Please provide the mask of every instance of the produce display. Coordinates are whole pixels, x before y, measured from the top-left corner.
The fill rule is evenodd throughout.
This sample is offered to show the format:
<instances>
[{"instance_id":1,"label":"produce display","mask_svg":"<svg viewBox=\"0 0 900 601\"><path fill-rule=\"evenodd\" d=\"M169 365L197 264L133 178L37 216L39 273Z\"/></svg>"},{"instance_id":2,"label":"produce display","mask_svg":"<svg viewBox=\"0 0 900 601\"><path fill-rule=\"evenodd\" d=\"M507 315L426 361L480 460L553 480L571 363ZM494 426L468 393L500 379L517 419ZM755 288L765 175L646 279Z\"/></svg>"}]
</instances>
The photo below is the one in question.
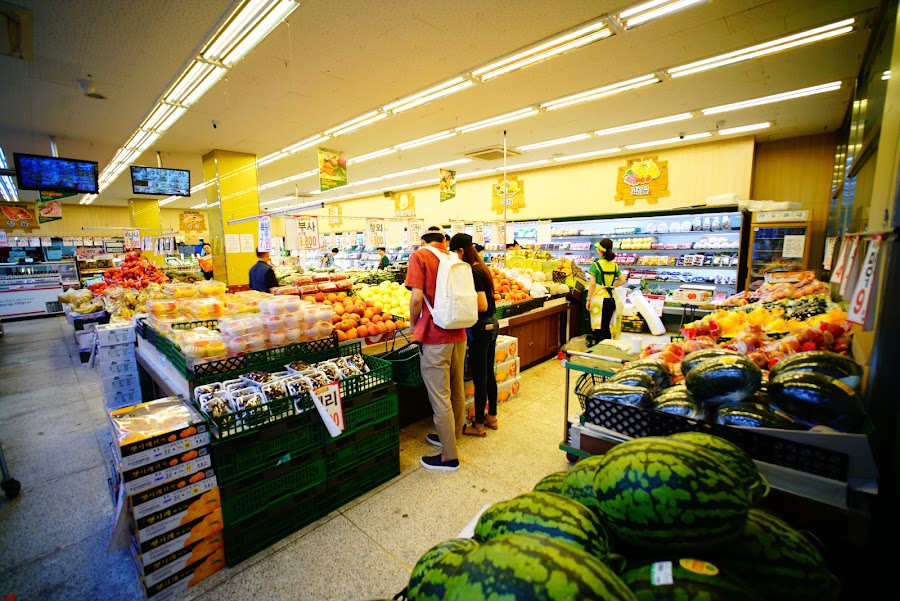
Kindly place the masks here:
<instances>
[{"instance_id":1,"label":"produce display","mask_svg":"<svg viewBox=\"0 0 900 601\"><path fill-rule=\"evenodd\" d=\"M570 471L550 473L529 493L491 505L479 516L472 539L451 538L426 551L413 569L406 593L410 601L449 599L514 599L551 600L590 599L647 601L705 599L711 601L832 601L838 598L840 584L814 543L787 522L755 506L768 494L768 486L750 457L741 448L711 434L693 432L636 439L618 444L604 455L582 459Z\"/></svg>"},{"instance_id":2,"label":"produce display","mask_svg":"<svg viewBox=\"0 0 900 601\"><path fill-rule=\"evenodd\" d=\"M87 289L80 289L76 290L70 288L62 294L58 295L58 301L62 304L68 305L69 310L81 314L89 314L98 312L104 310L102 299L97 298L91 290Z\"/></svg>"},{"instance_id":3,"label":"produce display","mask_svg":"<svg viewBox=\"0 0 900 601\"><path fill-rule=\"evenodd\" d=\"M765 283L755 290L746 290L725 299L716 304L722 306L742 306L754 303L767 303L787 299L798 299L808 296L824 294L828 292L827 285L811 276L803 276L797 283L784 282L780 283Z\"/></svg>"},{"instance_id":4,"label":"produce display","mask_svg":"<svg viewBox=\"0 0 900 601\"><path fill-rule=\"evenodd\" d=\"M142 256L140 251L131 251L126 253L123 263L118 267L110 268L103 273L104 281L89 285L88 288L97 295L102 295L107 287L112 286L139 289L145 288L154 283L159 284L165 283L169 280L160 269L148 259Z\"/></svg>"}]
</instances>

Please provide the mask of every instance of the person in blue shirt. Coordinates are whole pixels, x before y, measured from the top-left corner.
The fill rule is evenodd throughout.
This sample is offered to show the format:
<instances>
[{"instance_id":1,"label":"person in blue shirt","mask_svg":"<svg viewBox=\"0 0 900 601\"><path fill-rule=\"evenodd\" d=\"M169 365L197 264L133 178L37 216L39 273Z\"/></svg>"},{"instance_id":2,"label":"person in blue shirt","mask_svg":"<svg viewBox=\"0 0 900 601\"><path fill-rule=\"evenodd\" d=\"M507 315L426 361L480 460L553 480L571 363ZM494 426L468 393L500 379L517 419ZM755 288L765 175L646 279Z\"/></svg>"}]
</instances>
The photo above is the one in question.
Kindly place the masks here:
<instances>
[{"instance_id":1,"label":"person in blue shirt","mask_svg":"<svg viewBox=\"0 0 900 601\"><path fill-rule=\"evenodd\" d=\"M339 251L339 248L332 248L330 252L323 255L322 264L322 268L329 268L333 266L335 258Z\"/></svg>"},{"instance_id":2,"label":"person in blue shirt","mask_svg":"<svg viewBox=\"0 0 900 601\"><path fill-rule=\"evenodd\" d=\"M270 256L268 252L257 251L258 262L252 266L249 272L250 288L257 291L262 292L269 293L270 289L278 286L278 282L277 277L270 263Z\"/></svg>"}]
</instances>

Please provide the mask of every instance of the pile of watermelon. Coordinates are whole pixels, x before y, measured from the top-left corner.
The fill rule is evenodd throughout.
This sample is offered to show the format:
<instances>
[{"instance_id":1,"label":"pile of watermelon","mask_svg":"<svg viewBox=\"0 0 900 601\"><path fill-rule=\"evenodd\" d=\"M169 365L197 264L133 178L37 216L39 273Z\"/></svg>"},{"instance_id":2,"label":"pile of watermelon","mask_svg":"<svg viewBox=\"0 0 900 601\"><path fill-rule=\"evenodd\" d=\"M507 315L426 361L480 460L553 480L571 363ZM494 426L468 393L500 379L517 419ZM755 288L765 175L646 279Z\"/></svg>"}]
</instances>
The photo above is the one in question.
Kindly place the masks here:
<instances>
[{"instance_id":1,"label":"pile of watermelon","mask_svg":"<svg viewBox=\"0 0 900 601\"><path fill-rule=\"evenodd\" d=\"M665 437L644 437L621 443L604 455L581 460L571 470L547 475L531 492L492 505L480 516L472 539L454 537L428 550L414 566L406 593L409 601L529 600L544 601L592 599L614 601L704 600L709 601L829 601L838 598L839 584L813 541L778 517L756 506L768 492L768 485L749 456L727 440L705 433L684 432Z\"/></svg>"},{"instance_id":2,"label":"pile of watermelon","mask_svg":"<svg viewBox=\"0 0 900 601\"><path fill-rule=\"evenodd\" d=\"M606 381L584 392L589 401L613 402L666 412L694 420L704 420L725 425L852 433L864 433L869 423L859 392L862 382L862 366L846 355L825 351L803 351L783 358L769 370L762 370L751 358L730 349L710 348L695 351L685 356L681 362L682 382L672 385L675 378L665 362L651 359L639 360L626 364L624 368Z\"/></svg>"}]
</instances>

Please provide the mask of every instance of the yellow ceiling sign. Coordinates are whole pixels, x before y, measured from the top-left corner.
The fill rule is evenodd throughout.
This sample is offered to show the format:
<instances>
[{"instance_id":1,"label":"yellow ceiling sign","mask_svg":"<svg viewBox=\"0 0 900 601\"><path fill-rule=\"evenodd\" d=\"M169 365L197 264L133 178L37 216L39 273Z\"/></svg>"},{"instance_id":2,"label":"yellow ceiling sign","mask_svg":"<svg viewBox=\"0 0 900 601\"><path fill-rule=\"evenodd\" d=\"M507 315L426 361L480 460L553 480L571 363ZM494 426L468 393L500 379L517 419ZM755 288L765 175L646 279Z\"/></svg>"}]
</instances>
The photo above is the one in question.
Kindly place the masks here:
<instances>
[{"instance_id":1,"label":"yellow ceiling sign","mask_svg":"<svg viewBox=\"0 0 900 601\"><path fill-rule=\"evenodd\" d=\"M525 208L525 187L524 180L519 180L517 176L508 177L505 182L502 177L497 180L497 183L492 186L492 210L499 214L503 214L505 210L509 209L517 213L521 208Z\"/></svg>"},{"instance_id":2,"label":"yellow ceiling sign","mask_svg":"<svg viewBox=\"0 0 900 601\"><path fill-rule=\"evenodd\" d=\"M395 207L394 217L403 218L415 217L415 199L413 194L402 192L400 193L393 193L392 195Z\"/></svg>"},{"instance_id":3,"label":"yellow ceiling sign","mask_svg":"<svg viewBox=\"0 0 900 601\"><path fill-rule=\"evenodd\" d=\"M649 157L628 159L626 165L618 168L618 175L615 199L624 201L627 206L633 205L637 199L645 199L651 204L655 204L659 198L670 196L670 192L668 188L668 170L667 161L658 161L656 156Z\"/></svg>"},{"instance_id":4,"label":"yellow ceiling sign","mask_svg":"<svg viewBox=\"0 0 900 601\"><path fill-rule=\"evenodd\" d=\"M331 228L336 229L341 227L343 223L342 210L341 206L338 204L332 204L328 206L328 223Z\"/></svg>"}]
</instances>

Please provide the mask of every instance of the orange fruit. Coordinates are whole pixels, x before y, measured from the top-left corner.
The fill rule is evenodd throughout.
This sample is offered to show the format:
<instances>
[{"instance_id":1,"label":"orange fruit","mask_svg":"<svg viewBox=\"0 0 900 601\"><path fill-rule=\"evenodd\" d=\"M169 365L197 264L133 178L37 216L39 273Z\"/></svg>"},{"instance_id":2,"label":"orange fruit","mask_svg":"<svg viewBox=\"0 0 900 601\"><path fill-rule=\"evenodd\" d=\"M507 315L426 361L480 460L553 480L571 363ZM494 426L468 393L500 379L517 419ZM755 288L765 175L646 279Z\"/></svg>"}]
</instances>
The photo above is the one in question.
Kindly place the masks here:
<instances>
[{"instance_id":1,"label":"orange fruit","mask_svg":"<svg viewBox=\"0 0 900 601\"><path fill-rule=\"evenodd\" d=\"M351 340L359 338L358 337L356 329L352 329L347 331L346 336L347 340Z\"/></svg>"},{"instance_id":2,"label":"orange fruit","mask_svg":"<svg viewBox=\"0 0 900 601\"><path fill-rule=\"evenodd\" d=\"M337 295L338 300L342 301L346 299L348 297L347 296L346 292L338 292Z\"/></svg>"},{"instance_id":3,"label":"orange fruit","mask_svg":"<svg viewBox=\"0 0 900 601\"><path fill-rule=\"evenodd\" d=\"M387 330L387 328L384 322L378 322L374 324L379 334L384 334Z\"/></svg>"},{"instance_id":4,"label":"orange fruit","mask_svg":"<svg viewBox=\"0 0 900 601\"><path fill-rule=\"evenodd\" d=\"M370 319L374 316L374 312L370 309L365 309L363 315L363 317Z\"/></svg>"},{"instance_id":5,"label":"orange fruit","mask_svg":"<svg viewBox=\"0 0 900 601\"><path fill-rule=\"evenodd\" d=\"M371 321L375 323L379 323L383 321L383 319L381 315L374 315L371 317Z\"/></svg>"},{"instance_id":6,"label":"orange fruit","mask_svg":"<svg viewBox=\"0 0 900 601\"><path fill-rule=\"evenodd\" d=\"M333 307L333 311L336 315L340 316L344 314L345 313L345 309L343 305L341 304L335 304Z\"/></svg>"},{"instance_id":7,"label":"orange fruit","mask_svg":"<svg viewBox=\"0 0 900 601\"><path fill-rule=\"evenodd\" d=\"M348 340L348 337L346 333L340 329L338 329L337 332L337 337L339 342Z\"/></svg>"},{"instance_id":8,"label":"orange fruit","mask_svg":"<svg viewBox=\"0 0 900 601\"><path fill-rule=\"evenodd\" d=\"M356 330L357 336L361 338L365 338L368 334L369 336L367 327L360 325Z\"/></svg>"},{"instance_id":9,"label":"orange fruit","mask_svg":"<svg viewBox=\"0 0 900 601\"><path fill-rule=\"evenodd\" d=\"M375 316L376 315L381 315L382 313L382 307L373 307L372 310Z\"/></svg>"},{"instance_id":10,"label":"orange fruit","mask_svg":"<svg viewBox=\"0 0 900 601\"><path fill-rule=\"evenodd\" d=\"M333 303L333 302L337 301L337 295L334 293L330 293L326 295L326 299L331 302Z\"/></svg>"},{"instance_id":11,"label":"orange fruit","mask_svg":"<svg viewBox=\"0 0 900 601\"><path fill-rule=\"evenodd\" d=\"M386 328L387 333L388 332L393 332L396 330L396 326L393 321L388 320L383 322Z\"/></svg>"},{"instance_id":12,"label":"orange fruit","mask_svg":"<svg viewBox=\"0 0 900 601\"><path fill-rule=\"evenodd\" d=\"M362 325L367 325L372 321L369 319L370 318L364 317L359 320L359 324Z\"/></svg>"},{"instance_id":13,"label":"orange fruit","mask_svg":"<svg viewBox=\"0 0 900 601\"><path fill-rule=\"evenodd\" d=\"M371 337L377 336L381 333L378 329L376 324L369 324L368 329L368 336L373 336Z\"/></svg>"},{"instance_id":14,"label":"orange fruit","mask_svg":"<svg viewBox=\"0 0 900 601\"><path fill-rule=\"evenodd\" d=\"M342 319L341 315L335 314L332 315L332 320L331 320L333 324L339 324L342 320Z\"/></svg>"}]
</instances>

